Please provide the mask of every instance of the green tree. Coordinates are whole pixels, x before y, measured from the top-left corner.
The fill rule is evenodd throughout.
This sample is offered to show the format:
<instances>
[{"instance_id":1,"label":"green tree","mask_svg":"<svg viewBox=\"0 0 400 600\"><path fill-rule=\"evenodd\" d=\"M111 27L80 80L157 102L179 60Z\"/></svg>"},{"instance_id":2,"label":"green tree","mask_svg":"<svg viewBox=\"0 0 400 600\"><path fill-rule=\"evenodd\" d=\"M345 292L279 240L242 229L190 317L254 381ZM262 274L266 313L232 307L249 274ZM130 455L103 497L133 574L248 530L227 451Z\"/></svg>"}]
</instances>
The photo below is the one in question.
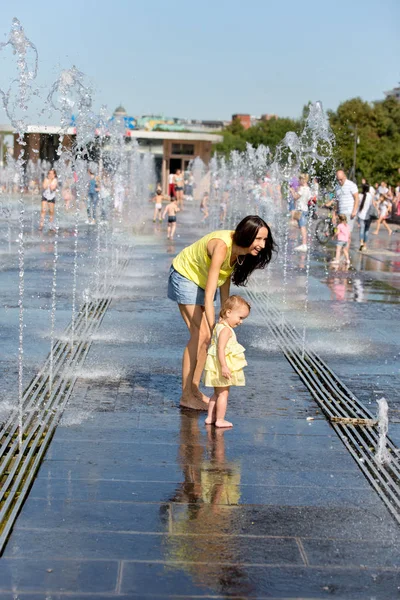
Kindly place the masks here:
<instances>
[{"instance_id":1,"label":"green tree","mask_svg":"<svg viewBox=\"0 0 400 600\"><path fill-rule=\"evenodd\" d=\"M316 173L326 182L333 179L334 170L341 167L348 173L352 169L354 157L354 145L357 140L356 177L359 184L364 176L371 184L385 180L394 186L400 178L399 172L400 162L400 104L394 97L372 103L365 102L360 98L353 98L340 104L336 111L328 111L328 116L336 141L331 158L323 165L316 166ZM237 118L222 132L224 140L215 146L215 152L228 156L232 150L245 151L247 142L257 147L261 144L269 147L273 153L288 131L299 133L302 129L308 113L308 105L303 106L302 117L298 120L283 118L275 118L268 121L260 121L255 125L246 130Z\"/></svg>"},{"instance_id":2,"label":"green tree","mask_svg":"<svg viewBox=\"0 0 400 600\"><path fill-rule=\"evenodd\" d=\"M299 121L287 118L273 118L267 121L261 121L246 130L242 125L238 119L234 119L232 123L222 132L224 138L223 142L216 144L214 151L218 154L222 154L228 157L232 150L245 151L247 142L256 147L262 144L269 147L272 153L276 147L282 140L288 131L299 131L300 127Z\"/></svg>"},{"instance_id":3,"label":"green tree","mask_svg":"<svg viewBox=\"0 0 400 600\"><path fill-rule=\"evenodd\" d=\"M371 183L379 182L385 180L394 184L398 176L398 169L400 165L400 105L395 98L390 98L370 104L357 98L341 103L336 112L330 112L330 123L336 138L337 150L337 165L341 167L348 172L352 168L354 152L355 135L357 135L356 177L359 183L363 176Z\"/></svg>"}]
</instances>

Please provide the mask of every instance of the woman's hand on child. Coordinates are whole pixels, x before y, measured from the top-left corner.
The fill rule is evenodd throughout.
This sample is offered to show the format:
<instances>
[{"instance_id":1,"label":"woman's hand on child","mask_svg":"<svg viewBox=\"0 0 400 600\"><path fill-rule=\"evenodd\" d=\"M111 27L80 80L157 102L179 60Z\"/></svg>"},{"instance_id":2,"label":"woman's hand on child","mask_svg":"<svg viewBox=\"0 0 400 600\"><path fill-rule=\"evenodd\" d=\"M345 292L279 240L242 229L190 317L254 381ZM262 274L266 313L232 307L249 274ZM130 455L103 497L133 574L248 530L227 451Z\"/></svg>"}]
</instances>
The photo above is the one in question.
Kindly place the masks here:
<instances>
[{"instance_id":1,"label":"woman's hand on child","mask_svg":"<svg viewBox=\"0 0 400 600\"><path fill-rule=\"evenodd\" d=\"M222 375L224 378L229 379L231 378L231 373L228 367L227 366L223 366L222 368L221 366L221 371Z\"/></svg>"}]
</instances>

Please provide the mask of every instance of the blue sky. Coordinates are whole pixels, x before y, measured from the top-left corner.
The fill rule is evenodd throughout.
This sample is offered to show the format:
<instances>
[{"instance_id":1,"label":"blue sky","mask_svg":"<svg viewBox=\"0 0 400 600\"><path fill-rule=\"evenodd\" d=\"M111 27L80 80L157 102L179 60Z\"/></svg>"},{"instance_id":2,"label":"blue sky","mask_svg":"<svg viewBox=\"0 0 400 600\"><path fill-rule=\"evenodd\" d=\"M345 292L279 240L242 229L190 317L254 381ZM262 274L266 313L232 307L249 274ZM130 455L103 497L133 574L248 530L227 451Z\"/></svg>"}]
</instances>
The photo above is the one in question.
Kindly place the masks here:
<instances>
[{"instance_id":1,"label":"blue sky","mask_svg":"<svg viewBox=\"0 0 400 600\"><path fill-rule=\"evenodd\" d=\"M281 116L299 117L303 105L309 101L322 100L325 107L335 109L340 102L357 95L368 101L382 98L384 90L392 89L400 79L400 2L396 0L338 0L331 2L320 0L205 0L194 2L170 0L113 0L72 0L63 3L45 0L18 0L1 4L0 41L6 41L14 15L20 20L28 37L37 47L39 54L39 82L43 97L61 69L75 65L86 74L95 91L95 108L105 103L111 111L121 102L131 115L160 114L192 118L229 119L235 111L254 114L275 113ZM0 56L0 87L12 79L14 65L4 51ZM0 123L6 120L3 112Z\"/></svg>"}]
</instances>

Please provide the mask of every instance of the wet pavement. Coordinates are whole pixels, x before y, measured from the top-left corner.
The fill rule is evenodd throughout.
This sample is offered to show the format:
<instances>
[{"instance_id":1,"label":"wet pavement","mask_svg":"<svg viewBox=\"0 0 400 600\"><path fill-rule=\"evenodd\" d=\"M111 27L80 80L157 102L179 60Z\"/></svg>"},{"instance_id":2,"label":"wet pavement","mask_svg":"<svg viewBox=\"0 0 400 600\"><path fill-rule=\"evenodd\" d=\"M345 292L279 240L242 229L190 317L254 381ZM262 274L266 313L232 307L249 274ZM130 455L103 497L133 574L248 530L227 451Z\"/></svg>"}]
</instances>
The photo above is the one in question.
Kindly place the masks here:
<instances>
[{"instance_id":1,"label":"wet pavement","mask_svg":"<svg viewBox=\"0 0 400 600\"><path fill-rule=\"evenodd\" d=\"M232 390L228 412L235 428L226 431L204 426L204 415L179 410L180 359L188 335L175 306L166 297L166 280L172 256L202 233L193 223L196 212L188 211L180 217L180 236L175 243L166 242L165 231L157 227L135 240L135 248L121 247L130 261L101 326L93 338L91 349L65 412L0 562L0 598L15 600L77 598L284 598L391 599L400 597L400 554L399 529L274 342L269 337L267 325L254 312L238 333L248 361L246 388ZM391 407L390 434L400 443L399 345L396 327L398 295L395 271L388 271L393 281L376 271L357 271L357 251L351 256L355 269L333 273L327 262L333 249L316 248L311 258L308 301L305 313L306 265L302 256L291 257L282 303L282 255L263 280L289 321L301 329L305 322L307 344L314 348L374 413L376 397L386 396ZM33 371L47 355L48 304L31 299L35 320L42 315L27 347L27 362ZM43 294L51 260L35 246L29 278L38 281ZM68 323L70 245L60 260L65 267L65 305L60 299L60 322ZM10 304L10 267L0 274L1 288ZM8 323L8 349L16 333L15 315ZM94 229L82 236L89 249L95 247ZM361 279L364 296L355 296L355 279ZM368 280L377 281L378 297L369 291ZM345 286L337 297L333 285ZM295 244L295 229L290 233L290 244ZM9 354L10 363L15 369L15 356ZM379 237L377 249L387 242Z\"/></svg>"}]
</instances>

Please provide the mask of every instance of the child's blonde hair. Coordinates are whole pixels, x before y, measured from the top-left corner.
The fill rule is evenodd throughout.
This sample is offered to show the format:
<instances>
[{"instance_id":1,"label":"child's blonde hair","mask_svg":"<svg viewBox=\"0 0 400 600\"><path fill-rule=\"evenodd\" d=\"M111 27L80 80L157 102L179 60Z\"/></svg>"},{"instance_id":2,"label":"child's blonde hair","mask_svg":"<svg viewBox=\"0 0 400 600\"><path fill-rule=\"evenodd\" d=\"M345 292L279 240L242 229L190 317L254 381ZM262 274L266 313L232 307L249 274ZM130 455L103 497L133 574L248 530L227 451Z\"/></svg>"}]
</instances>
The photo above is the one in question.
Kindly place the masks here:
<instances>
[{"instance_id":1,"label":"child's blonde hair","mask_svg":"<svg viewBox=\"0 0 400 600\"><path fill-rule=\"evenodd\" d=\"M222 307L219 314L220 318L225 318L228 310L232 310L240 306L246 306L250 313L251 306L244 298L238 295L232 295L227 298Z\"/></svg>"},{"instance_id":2,"label":"child's blonde hair","mask_svg":"<svg viewBox=\"0 0 400 600\"><path fill-rule=\"evenodd\" d=\"M347 223L347 216L344 214L339 214L339 222L343 223Z\"/></svg>"}]
</instances>

